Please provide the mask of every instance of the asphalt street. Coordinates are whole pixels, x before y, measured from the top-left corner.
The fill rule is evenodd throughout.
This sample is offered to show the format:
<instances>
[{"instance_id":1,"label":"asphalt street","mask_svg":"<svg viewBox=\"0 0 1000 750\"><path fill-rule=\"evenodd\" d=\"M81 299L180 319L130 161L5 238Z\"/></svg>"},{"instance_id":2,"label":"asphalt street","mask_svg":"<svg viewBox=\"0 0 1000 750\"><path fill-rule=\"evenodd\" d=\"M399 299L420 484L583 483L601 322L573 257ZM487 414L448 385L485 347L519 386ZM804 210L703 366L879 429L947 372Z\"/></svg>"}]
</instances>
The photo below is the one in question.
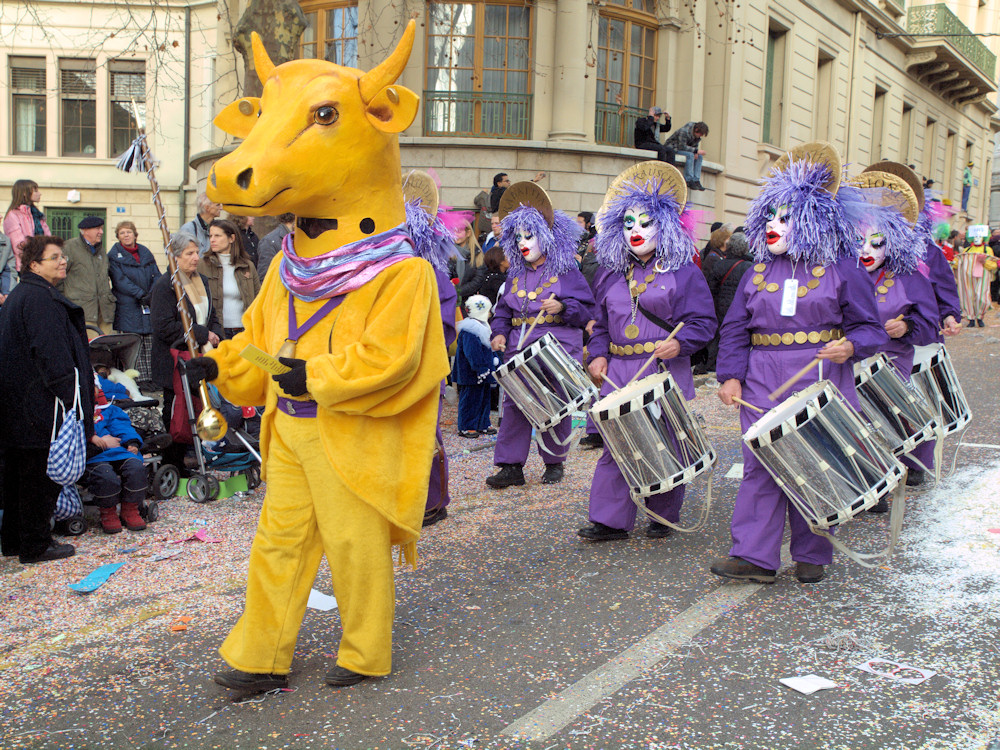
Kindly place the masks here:
<instances>
[{"instance_id":1,"label":"asphalt street","mask_svg":"<svg viewBox=\"0 0 1000 750\"><path fill-rule=\"evenodd\" d=\"M717 402L714 382L701 385L695 405L719 454L708 521L702 531L647 540L642 520L628 541L588 544L574 534L586 521L588 487L598 453L575 450L561 485L542 486L537 455L526 466L527 486L498 492L484 486L493 459L488 438L469 443L449 434L453 499L447 520L429 529L419 545L420 566L398 572L393 675L337 691L324 685L322 676L334 661L340 629L337 611L307 610L288 691L242 698L212 683L211 674L224 667L216 650L241 609L248 547L261 497L198 506L176 498L152 531L108 540L94 530L80 538L76 561L27 568L8 558L0 566L3 612L0 618L0 748L569 748L970 749L999 748L997 610L1000 599L1000 388L1000 320L991 312L985 329L968 329L948 347L974 414L953 475L908 496L904 529L896 554L869 570L838 555L822 584L802 585L786 565L773 586L726 583L709 573L710 562L728 551L728 524L739 479L725 477L740 459L737 414ZM865 514L844 527L842 539L865 552L885 545L887 517ZM129 566L88 598L64 587L101 563L131 557ZM154 563L145 554L201 524L224 540L217 544L184 543L185 555ZM873 658L936 673L917 685L857 668ZM805 675L824 677L835 685L806 696L778 680ZM699 479L689 491L683 519L692 520L705 501L707 482ZM332 594L325 564L315 588ZM192 617L185 630L170 630L181 614Z\"/></svg>"}]
</instances>

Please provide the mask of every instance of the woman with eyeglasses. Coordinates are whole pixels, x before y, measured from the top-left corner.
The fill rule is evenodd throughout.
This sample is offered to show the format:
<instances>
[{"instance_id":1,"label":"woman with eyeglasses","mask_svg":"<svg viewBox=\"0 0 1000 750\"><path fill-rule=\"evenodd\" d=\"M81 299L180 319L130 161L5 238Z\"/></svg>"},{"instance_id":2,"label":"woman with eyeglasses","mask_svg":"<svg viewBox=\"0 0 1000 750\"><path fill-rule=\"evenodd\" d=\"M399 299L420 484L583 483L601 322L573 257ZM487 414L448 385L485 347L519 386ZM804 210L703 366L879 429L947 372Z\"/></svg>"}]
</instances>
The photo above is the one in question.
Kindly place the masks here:
<instances>
[{"instance_id":1,"label":"woman with eyeglasses","mask_svg":"<svg viewBox=\"0 0 1000 750\"><path fill-rule=\"evenodd\" d=\"M94 388L83 310L60 293L57 286L66 276L67 267L62 238L40 235L29 237L22 247L20 283L11 291L0 313L0 445L5 452L4 509L0 533L3 556L18 555L22 564L62 559L75 554L73 545L54 542L50 524L61 488L46 475L56 399L60 400L67 410L72 410L79 382L82 419L88 443L100 448L104 443L94 436Z\"/></svg>"}]
</instances>

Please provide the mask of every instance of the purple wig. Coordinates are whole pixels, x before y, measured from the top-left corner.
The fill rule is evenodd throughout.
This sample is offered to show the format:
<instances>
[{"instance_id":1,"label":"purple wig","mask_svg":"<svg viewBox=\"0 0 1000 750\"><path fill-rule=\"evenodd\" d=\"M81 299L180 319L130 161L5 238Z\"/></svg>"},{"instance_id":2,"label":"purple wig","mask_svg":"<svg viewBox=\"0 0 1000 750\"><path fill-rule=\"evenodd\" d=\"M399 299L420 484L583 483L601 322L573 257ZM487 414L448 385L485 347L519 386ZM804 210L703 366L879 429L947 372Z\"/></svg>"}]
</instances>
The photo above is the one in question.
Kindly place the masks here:
<instances>
[{"instance_id":1,"label":"purple wig","mask_svg":"<svg viewBox=\"0 0 1000 750\"><path fill-rule=\"evenodd\" d=\"M406 227L414 243L417 256L427 260L436 270L447 273L448 269L448 260L454 253L454 244L450 233L438 215L432 220L422 208L422 201L418 198L405 203Z\"/></svg>"},{"instance_id":2,"label":"purple wig","mask_svg":"<svg viewBox=\"0 0 1000 750\"><path fill-rule=\"evenodd\" d=\"M764 182L761 192L749 205L745 224L746 232L755 260L765 262L774 258L766 243L766 227L769 209L784 205L788 207L789 230L787 234L788 256L795 260L802 259L811 264L828 265L844 257L857 257L858 234L845 217L840 201L823 187L831 177L830 168L826 164L804 160L794 160L782 171L772 169L770 177Z\"/></svg>"},{"instance_id":3,"label":"purple wig","mask_svg":"<svg viewBox=\"0 0 1000 750\"><path fill-rule=\"evenodd\" d=\"M859 237L859 249L864 243L864 232L874 230L881 232L886 240L886 256L882 267L896 275L908 274L915 270L924 252L924 242L917 238L914 227L902 214L902 198L882 188L860 188L852 185L841 187L837 196L852 226L856 227Z\"/></svg>"},{"instance_id":4,"label":"purple wig","mask_svg":"<svg viewBox=\"0 0 1000 750\"><path fill-rule=\"evenodd\" d=\"M621 192L613 197L598 217L598 233L595 241L597 260L603 267L619 272L625 272L633 255L625 239L623 230L625 214L629 208L636 207L649 216L658 228L657 245L654 254L660 266L668 271L674 271L691 261L696 250L691 229L672 193L660 194L661 180L649 180L643 186L631 180L625 183Z\"/></svg>"},{"instance_id":5,"label":"purple wig","mask_svg":"<svg viewBox=\"0 0 1000 750\"><path fill-rule=\"evenodd\" d=\"M545 257L544 268L553 275L559 276L576 267L575 255L581 233L581 229L574 219L560 211L554 211L554 219L551 229L539 210L522 204L502 219L499 243L510 266L509 278L524 275L525 269L524 257L518 249L515 239L517 228L523 227L539 239L539 248Z\"/></svg>"}]
</instances>

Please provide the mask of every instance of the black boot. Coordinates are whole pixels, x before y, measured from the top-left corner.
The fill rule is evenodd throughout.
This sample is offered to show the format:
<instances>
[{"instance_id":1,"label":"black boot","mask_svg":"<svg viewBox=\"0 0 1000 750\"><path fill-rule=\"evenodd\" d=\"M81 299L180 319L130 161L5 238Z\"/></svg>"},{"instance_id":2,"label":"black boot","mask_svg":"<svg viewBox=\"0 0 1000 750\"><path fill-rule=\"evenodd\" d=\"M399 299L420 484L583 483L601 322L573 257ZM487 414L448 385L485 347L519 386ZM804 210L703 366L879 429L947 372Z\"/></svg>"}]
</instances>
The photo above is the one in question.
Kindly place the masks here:
<instances>
[{"instance_id":1,"label":"black boot","mask_svg":"<svg viewBox=\"0 0 1000 750\"><path fill-rule=\"evenodd\" d=\"M564 473L564 467L562 463L556 463L554 464L546 464L546 467L542 477L542 484L551 484L558 483L563 479Z\"/></svg>"},{"instance_id":2,"label":"black boot","mask_svg":"<svg viewBox=\"0 0 1000 750\"><path fill-rule=\"evenodd\" d=\"M612 528L598 522L594 522L591 526L580 529L577 531L578 536L591 541L605 541L627 539L629 533L625 530Z\"/></svg>"},{"instance_id":3,"label":"black boot","mask_svg":"<svg viewBox=\"0 0 1000 750\"><path fill-rule=\"evenodd\" d=\"M925 479L925 472L922 470L909 469L906 481L906 486L914 487L923 485Z\"/></svg>"},{"instance_id":4,"label":"black boot","mask_svg":"<svg viewBox=\"0 0 1000 750\"><path fill-rule=\"evenodd\" d=\"M868 513L879 514L883 514L889 512L889 505L885 497L882 497L876 504L866 510Z\"/></svg>"},{"instance_id":5,"label":"black boot","mask_svg":"<svg viewBox=\"0 0 1000 750\"><path fill-rule=\"evenodd\" d=\"M249 673L238 670L220 672L214 675L214 681L218 684L231 689L249 693L265 692L276 689L286 688L288 684L287 676L276 674Z\"/></svg>"},{"instance_id":6,"label":"black boot","mask_svg":"<svg viewBox=\"0 0 1000 750\"><path fill-rule=\"evenodd\" d=\"M368 676L360 674L346 668L338 666L333 666L327 673L325 677L326 684L336 687L344 687L356 684L368 678Z\"/></svg>"},{"instance_id":7,"label":"black boot","mask_svg":"<svg viewBox=\"0 0 1000 750\"><path fill-rule=\"evenodd\" d=\"M433 525L447 518L448 515L446 506L427 510L424 515L422 526L425 528Z\"/></svg>"},{"instance_id":8,"label":"black boot","mask_svg":"<svg viewBox=\"0 0 1000 750\"><path fill-rule=\"evenodd\" d=\"M513 463L515 464L499 464L500 469L497 473L486 480L486 484L490 487L496 489L501 489L512 486L520 486L525 484L522 468L521 464Z\"/></svg>"},{"instance_id":9,"label":"black boot","mask_svg":"<svg viewBox=\"0 0 1000 750\"><path fill-rule=\"evenodd\" d=\"M671 531L670 527L653 520L650 521L646 531L646 536L653 539L664 538L670 535Z\"/></svg>"},{"instance_id":10,"label":"black boot","mask_svg":"<svg viewBox=\"0 0 1000 750\"><path fill-rule=\"evenodd\" d=\"M579 441L579 445L586 450L591 450L605 447L604 446L603 437L598 433L595 433L587 435Z\"/></svg>"}]
</instances>

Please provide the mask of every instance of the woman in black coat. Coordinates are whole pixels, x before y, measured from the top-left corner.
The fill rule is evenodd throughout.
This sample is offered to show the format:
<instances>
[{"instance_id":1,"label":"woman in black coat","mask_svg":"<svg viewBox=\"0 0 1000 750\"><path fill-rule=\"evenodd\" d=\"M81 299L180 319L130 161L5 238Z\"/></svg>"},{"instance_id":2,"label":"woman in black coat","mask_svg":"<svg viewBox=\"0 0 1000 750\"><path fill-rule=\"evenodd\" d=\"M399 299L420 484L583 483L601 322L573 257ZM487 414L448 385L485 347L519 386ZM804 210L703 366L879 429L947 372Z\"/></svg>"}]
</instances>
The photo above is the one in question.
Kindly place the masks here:
<instances>
[{"instance_id":1,"label":"woman in black coat","mask_svg":"<svg viewBox=\"0 0 1000 750\"><path fill-rule=\"evenodd\" d=\"M499 289L506 281L509 264L502 250L497 244L485 253L484 260L485 274L477 292L490 300L492 304L496 305Z\"/></svg>"},{"instance_id":2,"label":"woman in black coat","mask_svg":"<svg viewBox=\"0 0 1000 750\"><path fill-rule=\"evenodd\" d=\"M163 417L165 424L169 425L175 399L174 384L174 360L170 349L186 350L183 327L173 286L168 273L162 275L154 284L151 291L151 319L153 334L152 359L152 374L154 382L163 389ZM185 289L188 312L193 324L192 331L199 347L209 343L216 346L223 336L223 330L217 319L205 278L198 273L199 247L194 236L186 232L179 232L172 236L166 250L174 256ZM183 472L186 448L183 444L173 444L164 454L164 460L175 465Z\"/></svg>"},{"instance_id":3,"label":"woman in black coat","mask_svg":"<svg viewBox=\"0 0 1000 750\"><path fill-rule=\"evenodd\" d=\"M94 439L94 388L83 310L55 288L66 276L67 262L62 252L63 239L39 234L28 239L21 250L22 268L20 282L8 296L0 312L0 443L5 451L4 508L0 537L4 556L18 555L22 564L67 558L75 553L74 545L54 542L50 526L60 488L46 473L56 398L72 410L79 378L84 429L89 442Z\"/></svg>"},{"instance_id":4,"label":"woman in black coat","mask_svg":"<svg viewBox=\"0 0 1000 750\"><path fill-rule=\"evenodd\" d=\"M115 231L117 241L108 252L108 267L113 293L117 302L114 323L115 331L139 334L142 341L136 365L140 373L139 382L147 387L152 382L151 361L152 333L149 295L154 283L161 275L154 258L148 248L137 243L137 232L134 222L124 221L118 224Z\"/></svg>"}]
</instances>

